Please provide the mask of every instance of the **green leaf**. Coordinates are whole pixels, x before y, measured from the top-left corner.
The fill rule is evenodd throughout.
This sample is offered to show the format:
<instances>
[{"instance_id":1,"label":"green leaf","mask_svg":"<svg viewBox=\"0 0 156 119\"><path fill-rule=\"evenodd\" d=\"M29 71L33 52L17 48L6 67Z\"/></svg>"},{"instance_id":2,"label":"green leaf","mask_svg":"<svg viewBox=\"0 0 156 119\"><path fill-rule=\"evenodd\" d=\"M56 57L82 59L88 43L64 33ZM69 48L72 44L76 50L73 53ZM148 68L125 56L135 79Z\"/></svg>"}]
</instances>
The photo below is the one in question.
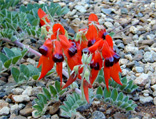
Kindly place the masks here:
<instances>
[{"instance_id":1,"label":"green leaf","mask_svg":"<svg viewBox=\"0 0 156 119\"><path fill-rule=\"evenodd\" d=\"M117 98L118 101L122 101L124 96L122 92L120 92Z\"/></svg>"},{"instance_id":2,"label":"green leaf","mask_svg":"<svg viewBox=\"0 0 156 119\"><path fill-rule=\"evenodd\" d=\"M113 89L111 95L111 99L112 97L113 101L115 101L118 95L118 93L116 89Z\"/></svg>"},{"instance_id":3,"label":"green leaf","mask_svg":"<svg viewBox=\"0 0 156 119\"><path fill-rule=\"evenodd\" d=\"M41 100L43 104L47 104L47 100L45 96L42 94L38 94L37 97Z\"/></svg>"},{"instance_id":4,"label":"green leaf","mask_svg":"<svg viewBox=\"0 0 156 119\"><path fill-rule=\"evenodd\" d=\"M32 107L40 112L42 112L43 109L38 105L35 105Z\"/></svg>"},{"instance_id":5,"label":"green leaf","mask_svg":"<svg viewBox=\"0 0 156 119\"><path fill-rule=\"evenodd\" d=\"M22 73L21 72L18 79L18 83L22 83L24 81L28 81L28 78Z\"/></svg>"},{"instance_id":6,"label":"green leaf","mask_svg":"<svg viewBox=\"0 0 156 119\"><path fill-rule=\"evenodd\" d=\"M50 101L51 97L50 92L45 88L43 88L43 91L48 101L49 99Z\"/></svg>"},{"instance_id":7,"label":"green leaf","mask_svg":"<svg viewBox=\"0 0 156 119\"><path fill-rule=\"evenodd\" d=\"M103 91L101 86L100 85L97 89L96 94L98 94L103 95Z\"/></svg>"},{"instance_id":8,"label":"green leaf","mask_svg":"<svg viewBox=\"0 0 156 119\"><path fill-rule=\"evenodd\" d=\"M2 69L2 67L3 65L1 61L0 62L0 73Z\"/></svg>"},{"instance_id":9,"label":"green leaf","mask_svg":"<svg viewBox=\"0 0 156 119\"><path fill-rule=\"evenodd\" d=\"M127 96L122 100L125 102L127 102L129 99L129 97Z\"/></svg>"},{"instance_id":10,"label":"green leaf","mask_svg":"<svg viewBox=\"0 0 156 119\"><path fill-rule=\"evenodd\" d=\"M20 74L20 71L16 68L13 67L11 70L11 73L16 83L18 83L18 79Z\"/></svg>"},{"instance_id":11,"label":"green leaf","mask_svg":"<svg viewBox=\"0 0 156 119\"><path fill-rule=\"evenodd\" d=\"M0 59L3 63L7 61L9 58L7 57L2 53L0 53Z\"/></svg>"},{"instance_id":12,"label":"green leaf","mask_svg":"<svg viewBox=\"0 0 156 119\"><path fill-rule=\"evenodd\" d=\"M102 83L104 80L104 76L99 75L97 78L97 80L96 80L98 83Z\"/></svg>"},{"instance_id":13,"label":"green leaf","mask_svg":"<svg viewBox=\"0 0 156 119\"><path fill-rule=\"evenodd\" d=\"M11 58L15 56L14 52L8 48L6 47L3 48L3 49L7 56L7 57Z\"/></svg>"},{"instance_id":14,"label":"green leaf","mask_svg":"<svg viewBox=\"0 0 156 119\"><path fill-rule=\"evenodd\" d=\"M126 112L127 111L135 110L133 108L129 106L129 107L126 108Z\"/></svg>"},{"instance_id":15,"label":"green leaf","mask_svg":"<svg viewBox=\"0 0 156 119\"><path fill-rule=\"evenodd\" d=\"M17 62L21 57L22 56L15 56L17 57L13 57L12 62L12 64L16 64Z\"/></svg>"},{"instance_id":16,"label":"green leaf","mask_svg":"<svg viewBox=\"0 0 156 119\"><path fill-rule=\"evenodd\" d=\"M48 87L50 88L50 92L53 96L54 98L56 96L57 92L55 88L51 85Z\"/></svg>"},{"instance_id":17,"label":"green leaf","mask_svg":"<svg viewBox=\"0 0 156 119\"><path fill-rule=\"evenodd\" d=\"M104 93L103 96L104 94L104 99L107 98L109 98L111 95L111 90L107 90L107 88L104 89Z\"/></svg>"},{"instance_id":18,"label":"green leaf","mask_svg":"<svg viewBox=\"0 0 156 119\"><path fill-rule=\"evenodd\" d=\"M23 49L22 54L21 52L22 56L23 57L24 57L28 50L27 49Z\"/></svg>"},{"instance_id":19,"label":"green leaf","mask_svg":"<svg viewBox=\"0 0 156 119\"><path fill-rule=\"evenodd\" d=\"M110 36L113 37L115 33L113 32L109 33Z\"/></svg>"},{"instance_id":20,"label":"green leaf","mask_svg":"<svg viewBox=\"0 0 156 119\"><path fill-rule=\"evenodd\" d=\"M34 75L31 77L35 80L37 80L39 77L39 75Z\"/></svg>"},{"instance_id":21,"label":"green leaf","mask_svg":"<svg viewBox=\"0 0 156 119\"><path fill-rule=\"evenodd\" d=\"M39 75L39 70L35 67L32 65L27 65L27 67L30 73L30 76L37 75Z\"/></svg>"},{"instance_id":22,"label":"green leaf","mask_svg":"<svg viewBox=\"0 0 156 119\"><path fill-rule=\"evenodd\" d=\"M10 59L8 60L4 63L4 66L7 68L9 68L9 67L11 64L12 59Z\"/></svg>"},{"instance_id":23,"label":"green leaf","mask_svg":"<svg viewBox=\"0 0 156 119\"><path fill-rule=\"evenodd\" d=\"M60 108L66 112L69 112L69 110L65 105L61 105Z\"/></svg>"},{"instance_id":24,"label":"green leaf","mask_svg":"<svg viewBox=\"0 0 156 119\"><path fill-rule=\"evenodd\" d=\"M65 104L67 108L68 106L68 109L71 109L72 105L69 101L64 101L64 106Z\"/></svg>"},{"instance_id":25,"label":"green leaf","mask_svg":"<svg viewBox=\"0 0 156 119\"><path fill-rule=\"evenodd\" d=\"M40 25L39 24L39 19L35 19L30 23L34 26Z\"/></svg>"},{"instance_id":26,"label":"green leaf","mask_svg":"<svg viewBox=\"0 0 156 119\"><path fill-rule=\"evenodd\" d=\"M59 81L55 81L55 87L57 92L60 92L61 90L60 86L60 82Z\"/></svg>"},{"instance_id":27,"label":"green leaf","mask_svg":"<svg viewBox=\"0 0 156 119\"><path fill-rule=\"evenodd\" d=\"M129 104L127 102L123 102L120 107L124 108L128 107Z\"/></svg>"},{"instance_id":28,"label":"green leaf","mask_svg":"<svg viewBox=\"0 0 156 119\"><path fill-rule=\"evenodd\" d=\"M20 72L22 72L28 79L30 75L29 73L29 70L27 66L23 64L21 64L20 67Z\"/></svg>"},{"instance_id":29,"label":"green leaf","mask_svg":"<svg viewBox=\"0 0 156 119\"><path fill-rule=\"evenodd\" d=\"M36 104L40 106L42 108L44 108L44 105L42 101L37 99L34 99Z\"/></svg>"}]
</instances>

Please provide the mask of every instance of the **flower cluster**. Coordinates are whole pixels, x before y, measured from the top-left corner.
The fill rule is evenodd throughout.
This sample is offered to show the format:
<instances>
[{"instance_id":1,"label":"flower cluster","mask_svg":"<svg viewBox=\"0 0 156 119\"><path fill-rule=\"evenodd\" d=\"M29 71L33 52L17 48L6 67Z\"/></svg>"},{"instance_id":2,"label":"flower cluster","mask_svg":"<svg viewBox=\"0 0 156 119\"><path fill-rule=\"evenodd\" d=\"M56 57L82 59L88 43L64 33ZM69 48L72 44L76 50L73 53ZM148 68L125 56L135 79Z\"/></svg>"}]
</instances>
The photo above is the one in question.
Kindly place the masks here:
<instances>
[{"instance_id":1,"label":"flower cluster","mask_svg":"<svg viewBox=\"0 0 156 119\"><path fill-rule=\"evenodd\" d=\"M105 82L106 84L107 89L109 90L109 78L111 81L111 78L117 82L118 84L122 85L122 84L119 77L119 72L121 72L121 69L118 62L120 58L118 54L113 50L113 42L111 37L106 31L103 26L100 25L98 21L98 17L94 14L90 14L88 21L88 28L84 29L80 29L76 36L75 40L68 39L68 36L66 31L61 24L57 23L58 24L52 24L49 19L46 13L41 9L38 10L38 15L40 19L40 25L45 28L47 33L46 35L47 37L44 43L39 49L39 50L42 55L40 58L39 63L37 67L41 66L42 64L42 70L39 79L43 78L47 73L47 72L53 68L55 62L56 64L56 71L59 77L60 77L61 85L62 89L67 87L71 84L77 79L81 80L82 89L86 98L87 102L89 102L89 98L88 89L91 88L100 70L103 69ZM70 75L68 80L64 86L62 88L62 62L65 60L67 63L68 67L72 72Z\"/></svg>"}]
</instances>

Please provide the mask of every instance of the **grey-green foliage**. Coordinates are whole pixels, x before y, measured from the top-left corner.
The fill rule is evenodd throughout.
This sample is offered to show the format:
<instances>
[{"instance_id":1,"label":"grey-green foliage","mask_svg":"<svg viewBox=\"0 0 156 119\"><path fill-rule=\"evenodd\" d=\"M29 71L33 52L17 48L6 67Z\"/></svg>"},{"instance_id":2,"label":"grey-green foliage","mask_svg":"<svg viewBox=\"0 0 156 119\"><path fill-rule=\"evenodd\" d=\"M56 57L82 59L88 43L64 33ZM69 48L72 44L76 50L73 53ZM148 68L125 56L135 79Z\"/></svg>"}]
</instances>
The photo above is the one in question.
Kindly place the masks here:
<instances>
[{"instance_id":1,"label":"grey-green foliage","mask_svg":"<svg viewBox=\"0 0 156 119\"><path fill-rule=\"evenodd\" d=\"M0 0L0 10L12 8L13 7L19 3L19 0Z\"/></svg>"},{"instance_id":2,"label":"grey-green foliage","mask_svg":"<svg viewBox=\"0 0 156 119\"><path fill-rule=\"evenodd\" d=\"M136 106L137 108L137 106L133 101L129 99L129 97L124 95L122 92L118 93L117 89L110 90L112 89L107 90L106 87L103 91L102 87L98 87L96 92L96 96L97 98L102 100L103 101L115 106L119 108L125 109L126 111L130 111L135 109Z\"/></svg>"},{"instance_id":3,"label":"grey-green foliage","mask_svg":"<svg viewBox=\"0 0 156 119\"><path fill-rule=\"evenodd\" d=\"M62 8L59 4L55 3L51 3L49 6L46 4L38 5L40 4L29 4L26 6L22 6L20 7L20 11L10 11L6 9L1 10L0 13L0 37L3 38L7 38L11 40L12 41L14 41L18 39L23 39L28 37L38 37L36 38L42 37L41 34L41 29L39 25L40 20L38 16L38 9L41 8L46 12L48 11L49 12L51 16L57 15L58 16L66 14L69 10L67 7Z\"/></svg>"},{"instance_id":4,"label":"grey-green foliage","mask_svg":"<svg viewBox=\"0 0 156 119\"><path fill-rule=\"evenodd\" d=\"M81 99L79 94L75 93L71 94L73 95L68 95L66 99L67 100L62 103L64 104L59 107L63 110L62 111L61 115L63 116L70 117L75 114L76 114L76 109L81 106L87 103L86 101Z\"/></svg>"},{"instance_id":5,"label":"grey-green foliage","mask_svg":"<svg viewBox=\"0 0 156 119\"><path fill-rule=\"evenodd\" d=\"M36 116L40 116L44 114L46 110L46 108L48 105L49 101L58 101L60 96L61 95L67 90L65 89L61 90L60 83L59 81L55 81L55 87L51 85L49 85L49 88L44 88L42 89L43 93L42 94L38 94L37 97L39 97L35 99L35 103L37 103L32 107L36 110L35 114Z\"/></svg>"},{"instance_id":6,"label":"grey-green foliage","mask_svg":"<svg viewBox=\"0 0 156 119\"><path fill-rule=\"evenodd\" d=\"M109 87L112 87L120 90L127 93L131 93L137 89L139 87L137 85L133 83L133 80L128 81L126 77L123 77L123 79L120 75L120 79L123 85L120 85L116 83L113 79L111 80L109 80ZM105 83L103 72L101 69L100 71L96 81L100 82L98 83L104 82Z\"/></svg>"},{"instance_id":7,"label":"grey-green foliage","mask_svg":"<svg viewBox=\"0 0 156 119\"><path fill-rule=\"evenodd\" d=\"M10 49L6 47L3 48L4 53L0 52L0 60L5 68L9 68L12 64L14 65L15 64L26 54L27 50L25 49L21 51L19 48L12 48Z\"/></svg>"},{"instance_id":8,"label":"grey-green foliage","mask_svg":"<svg viewBox=\"0 0 156 119\"><path fill-rule=\"evenodd\" d=\"M23 39L28 36L30 36L39 37L41 32L41 28L40 30L38 23L39 25L39 20L32 24L36 24L34 25L30 25L30 24L27 18L27 14L22 12L9 11L5 9L0 12L0 36L3 38L7 38L11 40L12 41L14 41L18 39Z\"/></svg>"}]
</instances>

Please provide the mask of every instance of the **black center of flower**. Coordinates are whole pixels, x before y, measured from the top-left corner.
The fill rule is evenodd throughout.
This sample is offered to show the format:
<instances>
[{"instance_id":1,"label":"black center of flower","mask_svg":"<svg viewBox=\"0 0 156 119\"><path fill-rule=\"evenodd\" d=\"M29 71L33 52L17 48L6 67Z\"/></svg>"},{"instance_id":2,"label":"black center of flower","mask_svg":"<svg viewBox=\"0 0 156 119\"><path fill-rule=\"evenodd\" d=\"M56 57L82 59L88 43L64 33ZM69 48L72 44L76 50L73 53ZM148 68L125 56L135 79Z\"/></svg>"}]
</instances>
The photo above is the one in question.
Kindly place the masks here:
<instances>
[{"instance_id":1,"label":"black center of flower","mask_svg":"<svg viewBox=\"0 0 156 119\"><path fill-rule=\"evenodd\" d=\"M100 70L100 67L98 62L93 62L93 60L90 64L90 68L97 70Z\"/></svg>"},{"instance_id":2,"label":"black center of flower","mask_svg":"<svg viewBox=\"0 0 156 119\"><path fill-rule=\"evenodd\" d=\"M77 48L73 46L71 46L68 50L68 52L71 57L75 55L77 52Z\"/></svg>"},{"instance_id":3,"label":"black center of flower","mask_svg":"<svg viewBox=\"0 0 156 119\"><path fill-rule=\"evenodd\" d=\"M88 43L88 47L92 46L96 41L94 38L93 40L89 40Z\"/></svg>"},{"instance_id":4,"label":"black center of flower","mask_svg":"<svg viewBox=\"0 0 156 119\"><path fill-rule=\"evenodd\" d=\"M114 62L117 63L119 61L120 57L118 54L116 54L112 57L114 57Z\"/></svg>"},{"instance_id":5,"label":"black center of flower","mask_svg":"<svg viewBox=\"0 0 156 119\"><path fill-rule=\"evenodd\" d=\"M63 62L64 60L64 58L62 54L56 54L54 55L53 56L53 60L55 63L59 62Z\"/></svg>"},{"instance_id":6,"label":"black center of flower","mask_svg":"<svg viewBox=\"0 0 156 119\"><path fill-rule=\"evenodd\" d=\"M88 48L84 48L82 51L82 56L84 52L84 54L86 54L88 54L86 53L90 54L90 52Z\"/></svg>"},{"instance_id":7,"label":"black center of flower","mask_svg":"<svg viewBox=\"0 0 156 119\"><path fill-rule=\"evenodd\" d=\"M72 41L71 44L72 42L72 46L76 47L76 43Z\"/></svg>"},{"instance_id":8,"label":"black center of flower","mask_svg":"<svg viewBox=\"0 0 156 119\"><path fill-rule=\"evenodd\" d=\"M103 40L105 40L106 35L108 35L107 31L106 33L105 31L102 36Z\"/></svg>"},{"instance_id":9,"label":"black center of flower","mask_svg":"<svg viewBox=\"0 0 156 119\"><path fill-rule=\"evenodd\" d=\"M48 48L46 46L42 45L39 49L39 52L43 55L47 55L48 51Z\"/></svg>"},{"instance_id":10,"label":"black center of flower","mask_svg":"<svg viewBox=\"0 0 156 119\"><path fill-rule=\"evenodd\" d=\"M110 67L113 66L114 62L114 57L109 57L111 58L106 58L105 61L105 65L106 67Z\"/></svg>"}]
</instances>

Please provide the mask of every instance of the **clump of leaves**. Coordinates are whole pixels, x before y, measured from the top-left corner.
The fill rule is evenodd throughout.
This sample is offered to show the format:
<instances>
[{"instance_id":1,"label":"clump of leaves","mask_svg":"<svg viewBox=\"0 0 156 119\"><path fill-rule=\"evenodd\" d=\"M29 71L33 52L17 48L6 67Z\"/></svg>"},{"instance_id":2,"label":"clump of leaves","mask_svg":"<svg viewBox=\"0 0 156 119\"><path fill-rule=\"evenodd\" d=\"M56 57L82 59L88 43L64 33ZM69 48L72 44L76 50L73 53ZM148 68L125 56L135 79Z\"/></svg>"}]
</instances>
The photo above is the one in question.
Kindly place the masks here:
<instances>
[{"instance_id":1,"label":"clump of leaves","mask_svg":"<svg viewBox=\"0 0 156 119\"><path fill-rule=\"evenodd\" d=\"M19 2L19 0L0 0L0 10L7 9L11 9L11 8L16 6Z\"/></svg>"}]
</instances>

